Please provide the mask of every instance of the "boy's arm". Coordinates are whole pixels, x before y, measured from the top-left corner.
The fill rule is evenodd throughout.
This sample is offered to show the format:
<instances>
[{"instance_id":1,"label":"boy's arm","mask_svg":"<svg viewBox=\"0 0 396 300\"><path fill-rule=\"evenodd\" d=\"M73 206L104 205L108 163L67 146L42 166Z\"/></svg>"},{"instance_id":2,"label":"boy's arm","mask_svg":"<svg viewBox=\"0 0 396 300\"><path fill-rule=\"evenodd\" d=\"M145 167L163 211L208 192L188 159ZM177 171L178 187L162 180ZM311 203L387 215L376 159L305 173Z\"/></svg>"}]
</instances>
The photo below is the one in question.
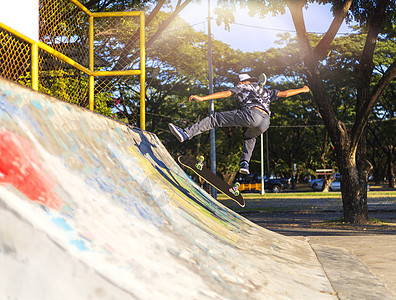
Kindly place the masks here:
<instances>
[{"instance_id":1,"label":"boy's arm","mask_svg":"<svg viewBox=\"0 0 396 300\"><path fill-rule=\"evenodd\" d=\"M216 99L225 98L230 96L234 94L234 92L227 90L228 91L223 91L212 94L205 96L201 97L196 95L192 95L189 97L189 101L192 101L193 99L197 101L203 101Z\"/></svg>"},{"instance_id":2,"label":"boy's arm","mask_svg":"<svg viewBox=\"0 0 396 300\"><path fill-rule=\"evenodd\" d=\"M307 86L302 87L304 88L292 89L283 91L279 91L277 94L278 97L288 97L296 95L302 93L306 93L310 91L309 87Z\"/></svg>"}]
</instances>

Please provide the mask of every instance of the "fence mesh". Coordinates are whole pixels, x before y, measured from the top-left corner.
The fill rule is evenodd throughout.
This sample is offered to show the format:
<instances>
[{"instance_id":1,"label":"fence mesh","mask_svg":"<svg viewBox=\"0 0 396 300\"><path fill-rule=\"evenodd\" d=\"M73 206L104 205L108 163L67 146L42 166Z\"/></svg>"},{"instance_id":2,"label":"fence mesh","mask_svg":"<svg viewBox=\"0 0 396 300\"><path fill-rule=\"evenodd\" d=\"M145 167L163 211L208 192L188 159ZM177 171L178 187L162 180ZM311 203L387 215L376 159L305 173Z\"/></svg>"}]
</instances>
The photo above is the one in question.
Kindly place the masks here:
<instances>
[{"instance_id":1,"label":"fence mesh","mask_svg":"<svg viewBox=\"0 0 396 300\"><path fill-rule=\"evenodd\" d=\"M13 35L13 34L2 29L0 29L0 72L1 76L10 80L19 82L30 87L30 80L27 78L31 76L30 75L31 55L30 44Z\"/></svg>"},{"instance_id":2,"label":"fence mesh","mask_svg":"<svg viewBox=\"0 0 396 300\"><path fill-rule=\"evenodd\" d=\"M102 17L94 19L94 41L95 63L95 67L103 70L110 71L128 70L139 69L140 55L139 16L126 16L122 17Z\"/></svg>"},{"instance_id":3,"label":"fence mesh","mask_svg":"<svg viewBox=\"0 0 396 300\"><path fill-rule=\"evenodd\" d=\"M95 99L97 102L98 111L100 112L106 108L102 104L110 102L113 109L113 117L114 117L123 122L128 123L134 126L139 126L139 113L140 107L139 88L139 78L135 76L113 76L109 77L100 76L95 78L95 93L99 95ZM98 110L100 105L100 111Z\"/></svg>"},{"instance_id":4,"label":"fence mesh","mask_svg":"<svg viewBox=\"0 0 396 300\"><path fill-rule=\"evenodd\" d=\"M64 55L86 68L89 69L89 16L69 0L40 0L39 7L39 40ZM94 65L93 71L115 71L138 70L140 66L140 16L126 16L94 17L93 21L94 35L93 39ZM66 101L88 108L89 102L89 75L49 53L39 47L38 56L38 76L39 90ZM95 76L94 107L97 112L116 118L139 127L139 100L140 92L138 76ZM31 87L31 44L5 30L0 29L0 75L9 79Z\"/></svg>"},{"instance_id":5,"label":"fence mesh","mask_svg":"<svg viewBox=\"0 0 396 300\"><path fill-rule=\"evenodd\" d=\"M39 9L39 40L82 65L88 68L89 64L89 16L80 10L72 3L67 0L40 0Z\"/></svg>"},{"instance_id":6,"label":"fence mesh","mask_svg":"<svg viewBox=\"0 0 396 300\"><path fill-rule=\"evenodd\" d=\"M67 0L40 0L39 9L39 40L71 59L87 68L89 67L89 17L72 3ZM43 50L39 50L39 90L46 93L61 99L87 108L89 104L89 76L72 66L64 62Z\"/></svg>"},{"instance_id":7,"label":"fence mesh","mask_svg":"<svg viewBox=\"0 0 396 300\"><path fill-rule=\"evenodd\" d=\"M68 102L76 104L86 108L89 108L89 76L81 71L63 62L57 58L40 49L39 52L39 90L43 92Z\"/></svg>"}]
</instances>

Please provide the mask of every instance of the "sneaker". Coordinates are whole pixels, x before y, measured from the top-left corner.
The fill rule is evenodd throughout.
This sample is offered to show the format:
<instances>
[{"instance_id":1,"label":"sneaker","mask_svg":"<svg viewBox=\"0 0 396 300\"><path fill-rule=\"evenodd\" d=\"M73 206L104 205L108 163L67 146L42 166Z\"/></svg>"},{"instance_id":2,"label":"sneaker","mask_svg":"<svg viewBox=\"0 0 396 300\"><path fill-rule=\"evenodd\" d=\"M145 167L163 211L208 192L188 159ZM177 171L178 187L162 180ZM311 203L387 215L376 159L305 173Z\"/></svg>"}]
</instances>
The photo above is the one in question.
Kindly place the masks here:
<instances>
[{"instance_id":1,"label":"sneaker","mask_svg":"<svg viewBox=\"0 0 396 300\"><path fill-rule=\"evenodd\" d=\"M242 174L250 174L249 170L249 166L248 162L244 161L242 161L240 165L240 170L238 171Z\"/></svg>"},{"instance_id":2,"label":"sneaker","mask_svg":"<svg viewBox=\"0 0 396 300\"><path fill-rule=\"evenodd\" d=\"M183 142L189 138L188 136L183 129L180 128L171 123L168 124L168 125L171 132L179 141L179 142Z\"/></svg>"}]
</instances>

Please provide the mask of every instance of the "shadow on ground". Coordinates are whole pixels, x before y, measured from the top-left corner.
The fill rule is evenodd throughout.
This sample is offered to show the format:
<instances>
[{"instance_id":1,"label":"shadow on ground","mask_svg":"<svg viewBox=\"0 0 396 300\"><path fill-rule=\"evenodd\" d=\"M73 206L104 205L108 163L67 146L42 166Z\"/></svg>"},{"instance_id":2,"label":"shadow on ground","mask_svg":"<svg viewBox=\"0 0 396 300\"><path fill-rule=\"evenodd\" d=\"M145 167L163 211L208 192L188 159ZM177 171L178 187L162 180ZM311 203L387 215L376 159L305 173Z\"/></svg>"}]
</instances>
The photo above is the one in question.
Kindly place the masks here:
<instances>
[{"instance_id":1,"label":"shadow on ground","mask_svg":"<svg viewBox=\"0 0 396 300\"><path fill-rule=\"evenodd\" d=\"M268 197L261 199L246 200L246 208L242 209L229 200L221 201L227 206L236 211L243 216L255 223L270 230L289 236L315 236L320 235L337 236L360 235L396 234L396 203L394 199L384 198L374 198L368 200L369 216L375 223L364 225L355 225L345 224L341 222L343 216L342 203L340 198L327 198L323 199L297 198L288 199L282 198L272 198Z\"/></svg>"},{"instance_id":2,"label":"shadow on ground","mask_svg":"<svg viewBox=\"0 0 396 300\"><path fill-rule=\"evenodd\" d=\"M378 223L367 225L357 225L343 224L339 221L342 215L340 212L292 212L247 212L240 214L253 222L270 230L289 236L321 236L325 235L330 236L367 235L383 235L396 234L395 213L382 212L380 213L371 213L369 217L389 222L390 223Z\"/></svg>"}]
</instances>

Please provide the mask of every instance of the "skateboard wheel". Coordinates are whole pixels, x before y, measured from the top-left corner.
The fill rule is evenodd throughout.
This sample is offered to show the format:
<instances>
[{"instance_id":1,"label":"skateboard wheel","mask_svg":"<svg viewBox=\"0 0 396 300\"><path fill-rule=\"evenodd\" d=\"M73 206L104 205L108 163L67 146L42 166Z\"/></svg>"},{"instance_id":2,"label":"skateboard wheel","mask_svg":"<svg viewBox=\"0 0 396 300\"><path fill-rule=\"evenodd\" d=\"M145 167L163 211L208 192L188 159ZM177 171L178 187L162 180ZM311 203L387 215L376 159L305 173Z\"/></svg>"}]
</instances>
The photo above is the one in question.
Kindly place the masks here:
<instances>
[{"instance_id":1,"label":"skateboard wheel","mask_svg":"<svg viewBox=\"0 0 396 300\"><path fill-rule=\"evenodd\" d=\"M198 159L198 164L197 162L196 167L198 170L202 170L203 166L204 158L205 157L201 155Z\"/></svg>"},{"instance_id":2,"label":"skateboard wheel","mask_svg":"<svg viewBox=\"0 0 396 300\"><path fill-rule=\"evenodd\" d=\"M240 183L238 182L237 181L234 185L233 190L233 192L235 196L239 196L239 192L240 193L238 189L240 187Z\"/></svg>"}]
</instances>

